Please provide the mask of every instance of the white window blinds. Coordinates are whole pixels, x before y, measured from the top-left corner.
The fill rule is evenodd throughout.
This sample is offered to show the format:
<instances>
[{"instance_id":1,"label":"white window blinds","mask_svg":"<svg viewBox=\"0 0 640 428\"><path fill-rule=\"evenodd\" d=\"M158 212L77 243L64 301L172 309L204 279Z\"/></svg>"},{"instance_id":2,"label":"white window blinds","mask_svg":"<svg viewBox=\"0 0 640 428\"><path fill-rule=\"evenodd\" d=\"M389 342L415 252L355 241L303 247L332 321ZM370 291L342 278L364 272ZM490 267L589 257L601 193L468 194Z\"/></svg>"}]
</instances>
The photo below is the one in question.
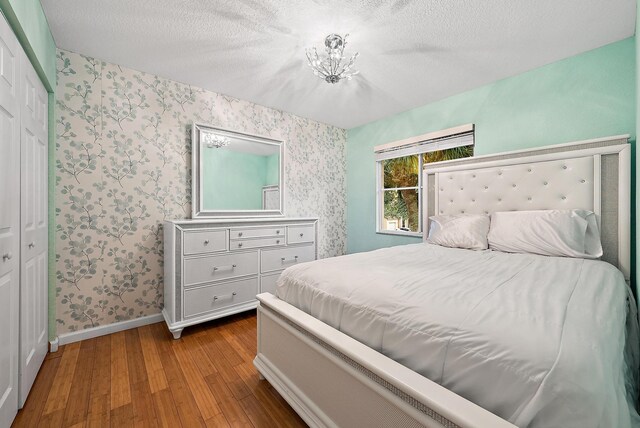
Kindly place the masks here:
<instances>
[{"instance_id":1,"label":"white window blinds","mask_svg":"<svg viewBox=\"0 0 640 428\"><path fill-rule=\"evenodd\" d=\"M443 150L458 147L474 145L474 125L470 124L422 135L374 147L376 161L378 161L429 152Z\"/></svg>"}]
</instances>

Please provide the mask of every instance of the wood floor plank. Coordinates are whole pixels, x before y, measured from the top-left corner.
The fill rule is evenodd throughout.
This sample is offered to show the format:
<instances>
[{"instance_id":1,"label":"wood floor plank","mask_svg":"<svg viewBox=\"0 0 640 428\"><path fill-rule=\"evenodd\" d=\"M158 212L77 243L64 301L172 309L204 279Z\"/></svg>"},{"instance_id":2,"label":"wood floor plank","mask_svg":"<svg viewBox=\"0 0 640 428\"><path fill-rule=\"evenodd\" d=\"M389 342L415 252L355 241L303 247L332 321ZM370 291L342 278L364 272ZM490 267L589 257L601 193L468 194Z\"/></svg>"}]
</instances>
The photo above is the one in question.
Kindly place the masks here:
<instances>
[{"instance_id":1,"label":"wood floor plank","mask_svg":"<svg viewBox=\"0 0 640 428\"><path fill-rule=\"evenodd\" d=\"M75 343L69 344L61 358L60 364L56 378L48 395L47 401L42 414L46 415L63 409L63 417L64 415L64 410L67 404L72 382L81 345L80 341Z\"/></svg>"},{"instance_id":2,"label":"wood floor plank","mask_svg":"<svg viewBox=\"0 0 640 428\"><path fill-rule=\"evenodd\" d=\"M231 327L227 327L218 330L220 334L225 340L228 345L235 351L242 360L242 362L252 359L256 355L249 352L244 344L237 334L233 331Z\"/></svg>"},{"instance_id":3,"label":"wood floor plank","mask_svg":"<svg viewBox=\"0 0 640 428\"><path fill-rule=\"evenodd\" d=\"M86 420L88 412L92 376L95 359L96 339L91 339L80 342L81 345L70 391L68 403L65 410L64 426L71 426Z\"/></svg>"},{"instance_id":4,"label":"wood floor plank","mask_svg":"<svg viewBox=\"0 0 640 428\"><path fill-rule=\"evenodd\" d=\"M128 402L128 404L111 409L110 414L111 426L115 428L126 427L130 427L134 426L133 404Z\"/></svg>"},{"instance_id":5,"label":"wood floor plank","mask_svg":"<svg viewBox=\"0 0 640 428\"><path fill-rule=\"evenodd\" d=\"M28 428L37 426L47 400L49 392L52 387L61 359L57 358L54 359L46 359L35 380L24 407L30 410L19 412L12 426L15 428Z\"/></svg>"},{"instance_id":6,"label":"wood floor plank","mask_svg":"<svg viewBox=\"0 0 640 428\"><path fill-rule=\"evenodd\" d=\"M201 415L194 398L190 390L187 386L184 376L180 368L171 346L172 339L170 335L166 330L166 325L155 324L152 330L158 346L159 353L169 386L182 426L191 428L199 426L204 427L204 420Z\"/></svg>"},{"instance_id":7,"label":"wood floor plank","mask_svg":"<svg viewBox=\"0 0 640 428\"><path fill-rule=\"evenodd\" d=\"M221 413L216 399L194 361L187 348L184 341L180 340L173 343L172 347L189 388L192 392L198 407L202 416L205 421Z\"/></svg>"},{"instance_id":8,"label":"wood floor plank","mask_svg":"<svg viewBox=\"0 0 640 428\"><path fill-rule=\"evenodd\" d=\"M134 422L134 426L142 428L153 428L158 426L158 420L156 414L153 397L146 379L131 385Z\"/></svg>"},{"instance_id":9,"label":"wood floor plank","mask_svg":"<svg viewBox=\"0 0 640 428\"><path fill-rule=\"evenodd\" d=\"M266 381L260 381L267 386L269 392L275 399L280 405L287 415L286 419L292 421L290 422L296 426L305 427L307 426L300 416L296 413L282 396Z\"/></svg>"},{"instance_id":10,"label":"wood floor plank","mask_svg":"<svg viewBox=\"0 0 640 428\"><path fill-rule=\"evenodd\" d=\"M255 325L252 328L250 324L246 319L242 319L237 323L232 324L230 328L233 333L238 339L242 344L243 348L247 351L251 359L253 359L257 353L257 329Z\"/></svg>"},{"instance_id":11,"label":"wood floor plank","mask_svg":"<svg viewBox=\"0 0 640 428\"><path fill-rule=\"evenodd\" d=\"M67 345L61 345L57 348L59 349L55 352L48 352L46 356L45 355L45 360L48 359L53 359L62 357L63 353L64 355L65 346Z\"/></svg>"},{"instance_id":12,"label":"wood floor plank","mask_svg":"<svg viewBox=\"0 0 640 428\"><path fill-rule=\"evenodd\" d=\"M307 426L300 420L292 419L292 415L288 414L283 404L276 399L269 391L269 386L268 382L259 380L258 373L253 364L249 362L244 363L234 367L237 373L249 387L259 403L266 411L272 420L282 421L280 426L287 427L302 427Z\"/></svg>"},{"instance_id":13,"label":"wood floor plank","mask_svg":"<svg viewBox=\"0 0 640 428\"><path fill-rule=\"evenodd\" d=\"M214 325L215 321L211 322L198 324L194 326L188 328L185 335L188 336L199 336L205 334L207 334L207 332L209 328L213 328L213 323Z\"/></svg>"},{"instance_id":14,"label":"wood floor plank","mask_svg":"<svg viewBox=\"0 0 640 428\"><path fill-rule=\"evenodd\" d=\"M154 406L158 420L158 426L165 428L177 428L182 426L172 395L168 388L153 393Z\"/></svg>"},{"instance_id":15,"label":"wood floor plank","mask_svg":"<svg viewBox=\"0 0 640 428\"><path fill-rule=\"evenodd\" d=\"M211 339L210 335L197 337L199 342L200 342L210 359L216 367L219 373L223 378L236 399L241 399L250 394L250 391L242 380L233 369L233 367L225 357L219 348L217 343Z\"/></svg>"},{"instance_id":16,"label":"wood floor plank","mask_svg":"<svg viewBox=\"0 0 640 428\"><path fill-rule=\"evenodd\" d=\"M194 335L190 335L183 337L182 341L187 350L187 351L194 361L203 377L206 377L213 374L218 374L218 371L208 355L203 348L198 338Z\"/></svg>"},{"instance_id":17,"label":"wood floor plank","mask_svg":"<svg viewBox=\"0 0 640 428\"><path fill-rule=\"evenodd\" d=\"M134 427L151 428L158 425L152 394L149 384L144 359L144 355L141 344L138 329L132 329L125 332L125 340L127 353L127 362L129 374L129 382L131 386L131 397L133 406L134 422Z\"/></svg>"},{"instance_id":18,"label":"wood floor plank","mask_svg":"<svg viewBox=\"0 0 640 428\"><path fill-rule=\"evenodd\" d=\"M111 395L111 336L103 336L96 338L95 353L95 361L93 367L91 381L91 387L86 424L87 428L98 428L110 426Z\"/></svg>"},{"instance_id":19,"label":"wood floor plank","mask_svg":"<svg viewBox=\"0 0 640 428\"><path fill-rule=\"evenodd\" d=\"M255 428L270 428L274 426L274 422L264 408L260 404L252 394L240 400L240 402L244 410L250 419L252 423Z\"/></svg>"},{"instance_id":20,"label":"wood floor plank","mask_svg":"<svg viewBox=\"0 0 640 428\"><path fill-rule=\"evenodd\" d=\"M244 427L251 428L252 424L240 404L235 398L221 376L214 375L207 376L206 380L216 397L220 397L219 405L228 423L232 427Z\"/></svg>"},{"instance_id":21,"label":"wood floor plank","mask_svg":"<svg viewBox=\"0 0 640 428\"><path fill-rule=\"evenodd\" d=\"M45 414L43 414L39 420L37 427L40 428L63 428L63 422L65 410L64 408Z\"/></svg>"},{"instance_id":22,"label":"wood floor plank","mask_svg":"<svg viewBox=\"0 0 640 428\"><path fill-rule=\"evenodd\" d=\"M206 427L299 427L306 426L285 401L266 381L259 381L257 372L251 363L255 354L256 328L256 316L255 311L200 325L186 331L182 339L174 341L164 322L68 345L61 347L59 356L46 358L25 406L18 414L14 427L88 428L165 427L177 428Z\"/></svg>"},{"instance_id":23,"label":"wood floor plank","mask_svg":"<svg viewBox=\"0 0 640 428\"><path fill-rule=\"evenodd\" d=\"M109 336L104 336L96 338L95 363L93 367L91 386L92 384L91 392L101 395L110 395L111 389L111 337Z\"/></svg>"},{"instance_id":24,"label":"wood floor plank","mask_svg":"<svg viewBox=\"0 0 640 428\"><path fill-rule=\"evenodd\" d=\"M168 388L167 382L155 342L151 330L151 326L147 325L139 328L139 335L148 379L151 392L154 393Z\"/></svg>"},{"instance_id":25,"label":"wood floor plank","mask_svg":"<svg viewBox=\"0 0 640 428\"><path fill-rule=\"evenodd\" d=\"M220 332L221 328L213 328L208 330L208 337L218 348L224 357L229 363L232 367L245 361L243 359L227 341Z\"/></svg>"},{"instance_id":26,"label":"wood floor plank","mask_svg":"<svg viewBox=\"0 0 640 428\"><path fill-rule=\"evenodd\" d=\"M111 426L111 406L110 393L108 394L92 394L89 403L89 411L87 416L86 427L89 428L107 428Z\"/></svg>"},{"instance_id":27,"label":"wood floor plank","mask_svg":"<svg viewBox=\"0 0 640 428\"><path fill-rule=\"evenodd\" d=\"M129 375L129 383L132 385L142 382L148 383L147 373L144 361L144 355L142 351L138 329L131 329L126 331L125 332L125 341L127 360L127 364Z\"/></svg>"},{"instance_id":28,"label":"wood floor plank","mask_svg":"<svg viewBox=\"0 0 640 428\"><path fill-rule=\"evenodd\" d=\"M131 403L131 393L129 379L129 369L127 359L125 332L119 332L111 335L111 410L116 409Z\"/></svg>"},{"instance_id":29,"label":"wood floor plank","mask_svg":"<svg viewBox=\"0 0 640 428\"><path fill-rule=\"evenodd\" d=\"M230 426L225 417L223 414L219 414L205 421L207 428L230 428Z\"/></svg>"},{"instance_id":30,"label":"wood floor plank","mask_svg":"<svg viewBox=\"0 0 640 428\"><path fill-rule=\"evenodd\" d=\"M164 369L160 370L156 370L148 374L148 380L151 392L154 393L166 389L168 389L168 385L164 370Z\"/></svg>"},{"instance_id":31,"label":"wood floor plank","mask_svg":"<svg viewBox=\"0 0 640 428\"><path fill-rule=\"evenodd\" d=\"M244 382L248 387L251 392L260 386L261 382L258 373L253 364L249 362L244 363L234 367L234 370L237 374Z\"/></svg>"}]
</instances>

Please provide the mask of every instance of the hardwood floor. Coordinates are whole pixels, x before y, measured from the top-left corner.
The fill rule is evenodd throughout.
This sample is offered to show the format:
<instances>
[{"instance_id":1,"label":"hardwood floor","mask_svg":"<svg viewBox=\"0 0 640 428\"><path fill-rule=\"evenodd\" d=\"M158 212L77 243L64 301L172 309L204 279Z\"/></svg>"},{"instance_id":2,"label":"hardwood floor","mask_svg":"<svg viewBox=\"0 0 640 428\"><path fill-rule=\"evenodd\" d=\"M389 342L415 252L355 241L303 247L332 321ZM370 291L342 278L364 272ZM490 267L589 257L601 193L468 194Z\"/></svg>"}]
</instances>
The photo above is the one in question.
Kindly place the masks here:
<instances>
[{"instance_id":1,"label":"hardwood floor","mask_svg":"<svg viewBox=\"0 0 640 428\"><path fill-rule=\"evenodd\" d=\"M256 352L256 315L253 311L185 329L180 340L173 340L164 323L150 325L110 335L62 346L59 351L48 355L40 371L24 408L18 414L13 427L172 427L307 427L279 394L265 381L260 381L252 362Z\"/></svg>"}]
</instances>

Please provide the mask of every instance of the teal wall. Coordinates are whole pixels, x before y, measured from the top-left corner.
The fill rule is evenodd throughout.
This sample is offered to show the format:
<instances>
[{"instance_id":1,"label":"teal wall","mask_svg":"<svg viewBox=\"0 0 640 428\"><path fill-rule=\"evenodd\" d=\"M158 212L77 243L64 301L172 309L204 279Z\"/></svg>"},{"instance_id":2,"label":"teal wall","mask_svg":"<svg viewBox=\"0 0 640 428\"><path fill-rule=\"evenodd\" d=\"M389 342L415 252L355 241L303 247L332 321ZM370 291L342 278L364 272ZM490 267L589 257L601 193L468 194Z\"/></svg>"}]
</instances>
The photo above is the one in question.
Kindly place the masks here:
<instances>
[{"instance_id":1,"label":"teal wall","mask_svg":"<svg viewBox=\"0 0 640 428\"><path fill-rule=\"evenodd\" d=\"M268 157L266 163L266 176L265 185L279 185L279 154L275 154Z\"/></svg>"},{"instance_id":2,"label":"teal wall","mask_svg":"<svg viewBox=\"0 0 640 428\"><path fill-rule=\"evenodd\" d=\"M262 210L262 187L271 184L278 184L277 168L279 155L264 156L218 149L206 149L202 151L203 173L203 205L206 209L225 210ZM275 182L273 170L274 162L276 167Z\"/></svg>"},{"instance_id":3,"label":"teal wall","mask_svg":"<svg viewBox=\"0 0 640 428\"><path fill-rule=\"evenodd\" d=\"M56 80L56 46L41 5L40 0L0 0L0 8L9 22L48 91L53 92Z\"/></svg>"},{"instance_id":4,"label":"teal wall","mask_svg":"<svg viewBox=\"0 0 640 428\"><path fill-rule=\"evenodd\" d=\"M49 160L48 164L49 172L49 260L49 340L54 339L56 335L55 312L55 205L54 197L55 177L55 101L54 91L56 86L56 46L41 5L40 0L0 0L0 9L12 28L39 76L49 93L48 101L49 105L48 117L49 123Z\"/></svg>"},{"instance_id":5,"label":"teal wall","mask_svg":"<svg viewBox=\"0 0 640 428\"><path fill-rule=\"evenodd\" d=\"M475 153L479 155L620 134L631 134L634 141L636 136L635 55L635 39L629 38L624 40L509 78L377 121L348 131L347 148L347 251L351 253L394 245L419 242L421 238L402 237L376 234L375 213L375 165L373 147L380 144L468 123L476 124L476 144Z\"/></svg>"},{"instance_id":6,"label":"teal wall","mask_svg":"<svg viewBox=\"0 0 640 428\"><path fill-rule=\"evenodd\" d=\"M640 29L640 0L638 0L637 3L636 28L636 35L634 39L635 44L636 72L636 84L635 88L636 98L636 135L640 135L640 42L637 40L638 36L638 29ZM636 197L635 211L633 218L637 220L633 223L634 228L632 236L636 238L632 240L633 243L632 248L635 252L636 262L636 290L638 290L640 281L637 280L640 278L640 252L638 252L637 244L639 235L637 216L640 211L640 197ZM640 151L637 146L634 147L636 163L634 171L635 175L635 189L640 189L640 161ZM640 306L640 297L638 303Z\"/></svg>"}]
</instances>

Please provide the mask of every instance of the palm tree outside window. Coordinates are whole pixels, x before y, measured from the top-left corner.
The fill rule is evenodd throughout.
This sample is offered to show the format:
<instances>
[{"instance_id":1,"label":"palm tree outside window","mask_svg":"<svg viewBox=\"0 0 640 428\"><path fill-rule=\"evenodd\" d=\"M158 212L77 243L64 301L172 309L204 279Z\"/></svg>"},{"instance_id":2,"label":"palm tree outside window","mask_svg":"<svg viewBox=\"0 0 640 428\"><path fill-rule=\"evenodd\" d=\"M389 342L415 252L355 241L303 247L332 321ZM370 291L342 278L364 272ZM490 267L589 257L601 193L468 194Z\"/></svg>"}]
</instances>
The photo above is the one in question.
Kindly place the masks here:
<instances>
[{"instance_id":1,"label":"palm tree outside window","mask_svg":"<svg viewBox=\"0 0 640 428\"><path fill-rule=\"evenodd\" d=\"M378 188L378 202L379 218L378 233L384 233L418 235L422 233L421 199L422 195L422 168L425 163L437 162L473 156L474 145L466 145L440 150L430 151L382 160L378 160L378 169L380 176Z\"/></svg>"}]
</instances>

